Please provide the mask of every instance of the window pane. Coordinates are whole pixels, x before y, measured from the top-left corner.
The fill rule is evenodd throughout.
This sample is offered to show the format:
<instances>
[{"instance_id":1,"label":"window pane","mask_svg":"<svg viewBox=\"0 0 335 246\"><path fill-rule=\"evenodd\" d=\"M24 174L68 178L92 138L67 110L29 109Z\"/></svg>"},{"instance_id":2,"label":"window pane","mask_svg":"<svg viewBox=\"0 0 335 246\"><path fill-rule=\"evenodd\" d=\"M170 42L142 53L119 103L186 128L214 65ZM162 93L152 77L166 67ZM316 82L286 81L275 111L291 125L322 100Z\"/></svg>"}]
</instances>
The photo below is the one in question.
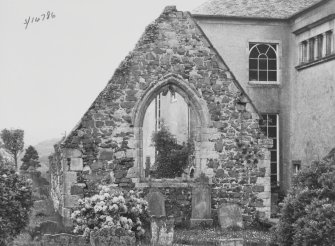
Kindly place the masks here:
<instances>
[{"instance_id":1,"label":"window pane","mask_svg":"<svg viewBox=\"0 0 335 246\"><path fill-rule=\"evenodd\" d=\"M256 47L255 47L251 50L250 54L250 58L258 58L259 53Z\"/></svg>"},{"instance_id":2,"label":"window pane","mask_svg":"<svg viewBox=\"0 0 335 246\"><path fill-rule=\"evenodd\" d=\"M266 126L266 122L267 118L265 114L265 116L263 115L262 114L262 119L259 120L259 125L262 126Z\"/></svg>"},{"instance_id":3,"label":"window pane","mask_svg":"<svg viewBox=\"0 0 335 246\"><path fill-rule=\"evenodd\" d=\"M251 48L257 43L249 43L249 50L251 50Z\"/></svg>"},{"instance_id":4,"label":"window pane","mask_svg":"<svg viewBox=\"0 0 335 246\"><path fill-rule=\"evenodd\" d=\"M271 175L271 186L276 186L277 184L277 175L275 174L276 175Z\"/></svg>"},{"instance_id":5,"label":"window pane","mask_svg":"<svg viewBox=\"0 0 335 246\"><path fill-rule=\"evenodd\" d=\"M320 35L316 38L318 38L318 51L317 49L318 58L321 58L322 56L323 42L323 37L324 36Z\"/></svg>"},{"instance_id":6,"label":"window pane","mask_svg":"<svg viewBox=\"0 0 335 246\"><path fill-rule=\"evenodd\" d=\"M267 70L268 69L267 66L267 59L259 59L259 69L262 70Z\"/></svg>"},{"instance_id":7,"label":"window pane","mask_svg":"<svg viewBox=\"0 0 335 246\"><path fill-rule=\"evenodd\" d=\"M268 120L269 125L275 126L277 123L276 119L276 115L274 114L269 114L268 116L269 122Z\"/></svg>"},{"instance_id":8,"label":"window pane","mask_svg":"<svg viewBox=\"0 0 335 246\"><path fill-rule=\"evenodd\" d=\"M265 127L260 127L260 130L264 135L265 136L267 137L267 128Z\"/></svg>"},{"instance_id":9,"label":"window pane","mask_svg":"<svg viewBox=\"0 0 335 246\"><path fill-rule=\"evenodd\" d=\"M331 54L331 50L332 36L332 32L330 31L329 30L326 34L326 55L330 55Z\"/></svg>"},{"instance_id":10,"label":"window pane","mask_svg":"<svg viewBox=\"0 0 335 246\"><path fill-rule=\"evenodd\" d=\"M314 60L314 38L313 38L309 40L309 60L312 61Z\"/></svg>"},{"instance_id":11,"label":"window pane","mask_svg":"<svg viewBox=\"0 0 335 246\"><path fill-rule=\"evenodd\" d=\"M276 174L277 172L277 164L275 163L271 163L271 174Z\"/></svg>"},{"instance_id":12,"label":"window pane","mask_svg":"<svg viewBox=\"0 0 335 246\"><path fill-rule=\"evenodd\" d=\"M268 69L271 70L276 70L277 68L277 64L276 60L269 60L269 61L268 65L269 63L268 67L269 65Z\"/></svg>"},{"instance_id":13,"label":"window pane","mask_svg":"<svg viewBox=\"0 0 335 246\"><path fill-rule=\"evenodd\" d=\"M305 40L303 43L303 48L302 46L303 51L301 52L303 52L302 57L303 55L303 61L306 62L307 60L307 43Z\"/></svg>"},{"instance_id":14,"label":"window pane","mask_svg":"<svg viewBox=\"0 0 335 246\"><path fill-rule=\"evenodd\" d=\"M270 58L276 59L274 58L276 58L276 54L274 50L271 48L270 48L267 53L266 55Z\"/></svg>"},{"instance_id":15,"label":"window pane","mask_svg":"<svg viewBox=\"0 0 335 246\"><path fill-rule=\"evenodd\" d=\"M267 81L267 71L259 71L259 81Z\"/></svg>"},{"instance_id":16,"label":"window pane","mask_svg":"<svg viewBox=\"0 0 335 246\"><path fill-rule=\"evenodd\" d=\"M277 152L275 151L271 151L271 162L276 162L277 160Z\"/></svg>"},{"instance_id":17,"label":"window pane","mask_svg":"<svg viewBox=\"0 0 335 246\"><path fill-rule=\"evenodd\" d=\"M257 46L259 51L261 52L259 53L264 53L264 55L267 51L269 47L268 45L264 44L260 44Z\"/></svg>"},{"instance_id":18,"label":"window pane","mask_svg":"<svg viewBox=\"0 0 335 246\"><path fill-rule=\"evenodd\" d=\"M249 81L258 81L257 71L249 71Z\"/></svg>"},{"instance_id":19,"label":"window pane","mask_svg":"<svg viewBox=\"0 0 335 246\"><path fill-rule=\"evenodd\" d=\"M257 69L258 62L257 59L249 59L249 69Z\"/></svg>"},{"instance_id":20,"label":"window pane","mask_svg":"<svg viewBox=\"0 0 335 246\"><path fill-rule=\"evenodd\" d=\"M269 45L276 51L277 51L277 46L278 45L274 44Z\"/></svg>"},{"instance_id":21,"label":"window pane","mask_svg":"<svg viewBox=\"0 0 335 246\"><path fill-rule=\"evenodd\" d=\"M277 81L277 72L275 71L269 71L269 76L268 81Z\"/></svg>"},{"instance_id":22,"label":"window pane","mask_svg":"<svg viewBox=\"0 0 335 246\"><path fill-rule=\"evenodd\" d=\"M277 149L277 141L274 140L273 143L273 147L270 149Z\"/></svg>"},{"instance_id":23,"label":"window pane","mask_svg":"<svg viewBox=\"0 0 335 246\"><path fill-rule=\"evenodd\" d=\"M274 138L276 137L276 127L269 127L268 134L269 132L269 137Z\"/></svg>"}]
</instances>

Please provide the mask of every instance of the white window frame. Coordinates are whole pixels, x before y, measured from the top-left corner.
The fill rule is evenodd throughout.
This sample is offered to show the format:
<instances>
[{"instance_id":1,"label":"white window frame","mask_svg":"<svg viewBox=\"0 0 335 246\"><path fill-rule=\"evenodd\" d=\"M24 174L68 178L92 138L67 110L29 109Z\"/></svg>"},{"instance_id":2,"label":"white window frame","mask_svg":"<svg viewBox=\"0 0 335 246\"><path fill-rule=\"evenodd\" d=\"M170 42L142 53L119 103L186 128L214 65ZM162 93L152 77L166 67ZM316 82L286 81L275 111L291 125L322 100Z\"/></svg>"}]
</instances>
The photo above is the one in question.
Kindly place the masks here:
<instances>
[{"instance_id":1,"label":"white window frame","mask_svg":"<svg viewBox=\"0 0 335 246\"><path fill-rule=\"evenodd\" d=\"M276 167L276 172L277 184L279 184L280 180L280 143L280 132L279 117L280 117L279 113L261 113L262 116L267 115L276 115L276 152L276 162L277 160ZM268 132L268 123L266 120L266 125L267 131L266 135L268 138L269 133ZM270 176L272 176L271 167L271 160L270 163Z\"/></svg>"},{"instance_id":2,"label":"white window frame","mask_svg":"<svg viewBox=\"0 0 335 246\"><path fill-rule=\"evenodd\" d=\"M248 40L246 45L247 63L246 68L247 66L246 72L247 70L247 77L250 85L277 85L281 84L282 72L282 67L281 63L282 57L282 41L280 40L255 40L251 39L253 40ZM250 43L267 44L276 45L277 47L276 51L277 59L277 80L275 81L250 81L249 78L249 70L250 72L249 64L249 60L250 54L249 45Z\"/></svg>"}]
</instances>

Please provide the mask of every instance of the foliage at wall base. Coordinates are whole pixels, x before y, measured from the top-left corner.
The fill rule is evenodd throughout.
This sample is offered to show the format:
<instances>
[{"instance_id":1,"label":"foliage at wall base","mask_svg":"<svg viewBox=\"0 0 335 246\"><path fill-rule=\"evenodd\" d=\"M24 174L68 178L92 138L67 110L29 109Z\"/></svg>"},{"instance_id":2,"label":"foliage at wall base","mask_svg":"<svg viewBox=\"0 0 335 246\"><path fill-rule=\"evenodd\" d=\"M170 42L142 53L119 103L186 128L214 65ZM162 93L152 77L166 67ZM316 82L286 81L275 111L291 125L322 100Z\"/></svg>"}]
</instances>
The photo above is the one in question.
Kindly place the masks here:
<instances>
[{"instance_id":1,"label":"foliage at wall base","mask_svg":"<svg viewBox=\"0 0 335 246\"><path fill-rule=\"evenodd\" d=\"M332 161L323 161L315 163L310 167L297 174L293 181L293 186L288 195L285 199L281 217L275 231L275 236L274 241L280 245L286 246L295 245L295 246L302 245L332 245L335 240L335 163L333 159Z\"/></svg>"}]
</instances>

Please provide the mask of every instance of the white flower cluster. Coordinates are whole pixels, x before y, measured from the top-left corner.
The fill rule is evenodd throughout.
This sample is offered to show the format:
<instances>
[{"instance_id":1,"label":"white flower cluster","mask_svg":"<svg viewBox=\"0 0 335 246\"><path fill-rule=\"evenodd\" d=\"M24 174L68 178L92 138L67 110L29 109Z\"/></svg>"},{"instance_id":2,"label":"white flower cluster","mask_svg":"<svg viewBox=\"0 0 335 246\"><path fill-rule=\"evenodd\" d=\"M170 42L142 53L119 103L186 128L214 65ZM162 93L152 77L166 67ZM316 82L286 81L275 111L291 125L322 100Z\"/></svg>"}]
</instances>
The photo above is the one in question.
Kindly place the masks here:
<instances>
[{"instance_id":1,"label":"white flower cluster","mask_svg":"<svg viewBox=\"0 0 335 246\"><path fill-rule=\"evenodd\" d=\"M72 213L71 218L75 224L74 233L82 233L86 236L88 236L91 230L103 228L116 228L114 229L122 228L130 233L134 232L139 236L144 234L143 224L139 217L147 216L147 210L148 204L144 199L140 198L140 192L132 191L122 191L105 186L101 186L99 194L97 194L91 197L79 200L79 208Z\"/></svg>"}]
</instances>

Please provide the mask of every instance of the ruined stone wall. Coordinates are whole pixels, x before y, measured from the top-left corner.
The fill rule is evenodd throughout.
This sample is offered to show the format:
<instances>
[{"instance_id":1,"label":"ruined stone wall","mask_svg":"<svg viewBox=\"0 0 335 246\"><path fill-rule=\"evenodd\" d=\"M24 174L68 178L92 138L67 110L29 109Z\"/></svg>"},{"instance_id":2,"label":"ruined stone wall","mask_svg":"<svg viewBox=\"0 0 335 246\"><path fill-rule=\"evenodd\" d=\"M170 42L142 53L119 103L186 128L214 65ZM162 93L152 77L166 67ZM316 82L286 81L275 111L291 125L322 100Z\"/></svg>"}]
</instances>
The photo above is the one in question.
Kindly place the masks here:
<instances>
[{"instance_id":1,"label":"ruined stone wall","mask_svg":"<svg viewBox=\"0 0 335 246\"><path fill-rule=\"evenodd\" d=\"M55 211L59 211L61 215L61 210L63 206L64 182L64 171L62 165L62 158L59 147L55 146L55 151L53 155L49 157L49 161L50 167L49 171L50 173L50 185L51 183L50 192L50 196L53 202L53 204Z\"/></svg>"},{"instance_id":2,"label":"ruined stone wall","mask_svg":"<svg viewBox=\"0 0 335 246\"><path fill-rule=\"evenodd\" d=\"M149 25L135 48L120 65L106 87L100 94L75 128L61 144L52 159L52 173L53 197L60 205L55 207L64 210L63 214L68 213L70 208L75 206L80 196L92 194L97 183L112 183L119 187L132 188L134 184L143 180L141 162L142 158L141 119L150 101L163 86L174 86L178 91L193 107L198 116L197 136L195 140L195 176L205 173L213 182L213 208L224 202L237 202L243 204L246 213L256 209L269 215L270 197L269 158L265 148L268 143L262 139L259 143L258 115L255 109L221 58L188 13L176 11L174 7L168 7L155 22Z\"/></svg>"},{"instance_id":3,"label":"ruined stone wall","mask_svg":"<svg viewBox=\"0 0 335 246\"><path fill-rule=\"evenodd\" d=\"M192 187L160 187L158 188L154 188L158 191L164 196L165 201L166 217L173 216L176 225L179 226L188 225L189 221L191 217L191 213L192 207L191 208L192 191ZM151 189L150 187L143 188L145 197L149 193Z\"/></svg>"}]
</instances>

